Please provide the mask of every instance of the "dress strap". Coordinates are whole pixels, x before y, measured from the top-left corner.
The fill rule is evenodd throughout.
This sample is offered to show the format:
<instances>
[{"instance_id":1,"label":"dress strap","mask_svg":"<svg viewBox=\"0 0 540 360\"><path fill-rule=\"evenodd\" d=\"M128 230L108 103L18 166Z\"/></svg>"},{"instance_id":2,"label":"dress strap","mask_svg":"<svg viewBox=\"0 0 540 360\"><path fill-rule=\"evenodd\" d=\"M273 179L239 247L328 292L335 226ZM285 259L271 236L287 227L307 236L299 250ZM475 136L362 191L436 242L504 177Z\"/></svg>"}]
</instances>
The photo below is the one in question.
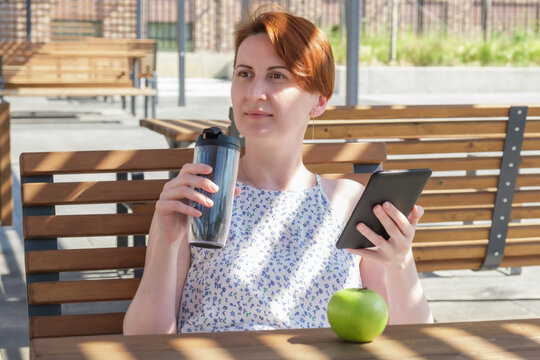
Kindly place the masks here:
<instances>
[{"instance_id":1,"label":"dress strap","mask_svg":"<svg viewBox=\"0 0 540 360\"><path fill-rule=\"evenodd\" d=\"M322 186L321 181L321 176L319 174L315 174L316 176L316 186Z\"/></svg>"}]
</instances>

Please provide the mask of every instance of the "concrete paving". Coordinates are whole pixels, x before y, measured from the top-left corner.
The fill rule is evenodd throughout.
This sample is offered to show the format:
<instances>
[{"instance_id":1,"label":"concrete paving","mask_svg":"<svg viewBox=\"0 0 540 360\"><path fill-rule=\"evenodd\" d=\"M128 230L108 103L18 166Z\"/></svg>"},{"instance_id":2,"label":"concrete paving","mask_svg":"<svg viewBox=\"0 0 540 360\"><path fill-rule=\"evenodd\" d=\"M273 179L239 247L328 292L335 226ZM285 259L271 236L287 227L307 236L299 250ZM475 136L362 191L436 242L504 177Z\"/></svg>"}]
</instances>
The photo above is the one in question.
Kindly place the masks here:
<instances>
[{"instance_id":1,"label":"concrete paving","mask_svg":"<svg viewBox=\"0 0 540 360\"><path fill-rule=\"evenodd\" d=\"M20 200L19 194L20 188L18 158L21 152L148 148L166 148L167 144L163 136L139 126L137 119L120 108L120 103L103 102L92 99L67 100L36 98L8 98L13 116L11 128L12 170L14 178L14 192L15 206L14 227L0 227L0 359L28 359L28 336ZM422 283L436 320L441 322L540 317L540 267L525 267L520 275L508 276L502 271L475 272L471 271L444 271L422 275ZM230 105L228 81L209 79L187 79L186 107L177 106L177 81L173 79L159 79L160 98L157 110L157 118L192 118L225 119ZM540 103L540 93L499 94L393 94L361 96L359 101L364 104L397 104L492 103L516 104ZM337 94L330 103L343 104L344 94Z\"/></svg>"}]
</instances>

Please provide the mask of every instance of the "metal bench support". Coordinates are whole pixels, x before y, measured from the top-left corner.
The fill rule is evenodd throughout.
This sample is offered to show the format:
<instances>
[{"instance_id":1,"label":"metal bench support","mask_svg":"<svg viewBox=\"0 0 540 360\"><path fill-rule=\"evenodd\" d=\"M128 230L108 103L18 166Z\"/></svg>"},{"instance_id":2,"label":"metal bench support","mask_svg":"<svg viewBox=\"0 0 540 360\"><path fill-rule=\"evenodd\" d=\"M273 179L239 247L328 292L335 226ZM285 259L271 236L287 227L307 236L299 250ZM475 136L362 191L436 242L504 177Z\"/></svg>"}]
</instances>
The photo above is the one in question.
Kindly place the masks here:
<instances>
[{"instance_id":1,"label":"metal bench support","mask_svg":"<svg viewBox=\"0 0 540 360\"><path fill-rule=\"evenodd\" d=\"M520 157L528 109L525 105L521 107L511 107L510 109L505 141L499 176L490 232L486 256L482 265L479 270L488 270L497 269L503 260L506 239L512 206L514 191L516 187L516 182L519 169Z\"/></svg>"}]
</instances>

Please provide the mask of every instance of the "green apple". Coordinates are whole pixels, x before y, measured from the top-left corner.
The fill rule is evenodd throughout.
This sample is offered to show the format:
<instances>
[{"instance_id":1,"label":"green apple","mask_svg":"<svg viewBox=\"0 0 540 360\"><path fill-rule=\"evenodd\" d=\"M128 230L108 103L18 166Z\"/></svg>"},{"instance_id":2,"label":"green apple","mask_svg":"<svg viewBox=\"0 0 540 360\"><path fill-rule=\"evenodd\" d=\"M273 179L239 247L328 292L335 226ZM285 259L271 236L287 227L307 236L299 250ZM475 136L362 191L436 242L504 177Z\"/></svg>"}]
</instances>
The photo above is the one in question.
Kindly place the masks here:
<instances>
[{"instance_id":1,"label":"green apple","mask_svg":"<svg viewBox=\"0 0 540 360\"><path fill-rule=\"evenodd\" d=\"M385 328L388 320L388 310L387 305L382 296L375 292L366 288L351 288L337 291L332 297L328 303L327 312L328 320L335 333L344 340L354 342L367 342L371 341L381 334Z\"/></svg>"}]
</instances>

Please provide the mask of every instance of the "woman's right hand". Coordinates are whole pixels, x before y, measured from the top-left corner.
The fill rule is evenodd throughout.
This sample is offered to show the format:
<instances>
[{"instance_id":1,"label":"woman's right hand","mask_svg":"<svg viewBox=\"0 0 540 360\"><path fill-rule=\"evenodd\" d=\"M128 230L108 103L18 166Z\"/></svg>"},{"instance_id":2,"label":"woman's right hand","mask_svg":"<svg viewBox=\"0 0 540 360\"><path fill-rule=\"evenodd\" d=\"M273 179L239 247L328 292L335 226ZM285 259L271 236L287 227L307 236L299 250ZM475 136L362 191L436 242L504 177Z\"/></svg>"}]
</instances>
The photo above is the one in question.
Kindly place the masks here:
<instances>
[{"instance_id":1,"label":"woman's right hand","mask_svg":"<svg viewBox=\"0 0 540 360\"><path fill-rule=\"evenodd\" d=\"M212 171L212 167L206 164L194 163L189 163L184 165L177 176L165 184L156 205L155 209L154 220L158 221L161 229L165 235L174 236L173 241L178 238L180 234L184 233L187 225L186 216L198 217L202 215L201 212L190 205L190 200L199 203L205 207L209 207L213 206L213 201L195 188L201 189L210 193L216 193L219 189L217 185L210 180L198 175L209 175Z\"/></svg>"}]
</instances>

